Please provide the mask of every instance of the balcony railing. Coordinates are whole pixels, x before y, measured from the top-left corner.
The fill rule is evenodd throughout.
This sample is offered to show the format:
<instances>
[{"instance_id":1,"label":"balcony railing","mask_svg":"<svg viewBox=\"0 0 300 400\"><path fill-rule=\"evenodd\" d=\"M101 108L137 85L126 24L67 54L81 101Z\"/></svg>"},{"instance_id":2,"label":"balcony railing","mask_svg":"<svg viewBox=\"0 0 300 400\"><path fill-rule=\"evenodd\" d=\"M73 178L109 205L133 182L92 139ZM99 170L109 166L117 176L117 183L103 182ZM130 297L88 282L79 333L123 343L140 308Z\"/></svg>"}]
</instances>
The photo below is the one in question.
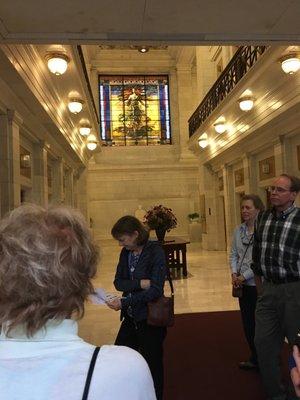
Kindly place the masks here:
<instances>
[{"instance_id":1,"label":"balcony railing","mask_svg":"<svg viewBox=\"0 0 300 400\"><path fill-rule=\"evenodd\" d=\"M249 70L255 63L259 57L263 54L267 47L265 46L242 46L235 54L205 97L193 114L189 120L189 136L191 137L194 133L206 119L222 101L232 90L240 80Z\"/></svg>"}]
</instances>

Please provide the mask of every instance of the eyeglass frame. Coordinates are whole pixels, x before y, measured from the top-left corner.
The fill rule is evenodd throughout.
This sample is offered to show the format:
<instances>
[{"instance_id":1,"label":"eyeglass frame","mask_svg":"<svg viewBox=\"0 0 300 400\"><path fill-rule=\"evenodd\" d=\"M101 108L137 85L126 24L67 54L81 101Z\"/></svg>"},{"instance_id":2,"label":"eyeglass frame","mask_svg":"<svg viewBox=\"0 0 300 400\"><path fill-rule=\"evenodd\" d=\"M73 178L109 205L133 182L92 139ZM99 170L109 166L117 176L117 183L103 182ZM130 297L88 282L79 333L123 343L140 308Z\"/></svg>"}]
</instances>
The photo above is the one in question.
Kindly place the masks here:
<instances>
[{"instance_id":1,"label":"eyeglass frame","mask_svg":"<svg viewBox=\"0 0 300 400\"><path fill-rule=\"evenodd\" d=\"M267 191L271 193L273 192L277 192L278 194L282 194L288 192L292 192L292 190L291 189L287 189L277 186L269 186L268 188L267 186Z\"/></svg>"}]
</instances>

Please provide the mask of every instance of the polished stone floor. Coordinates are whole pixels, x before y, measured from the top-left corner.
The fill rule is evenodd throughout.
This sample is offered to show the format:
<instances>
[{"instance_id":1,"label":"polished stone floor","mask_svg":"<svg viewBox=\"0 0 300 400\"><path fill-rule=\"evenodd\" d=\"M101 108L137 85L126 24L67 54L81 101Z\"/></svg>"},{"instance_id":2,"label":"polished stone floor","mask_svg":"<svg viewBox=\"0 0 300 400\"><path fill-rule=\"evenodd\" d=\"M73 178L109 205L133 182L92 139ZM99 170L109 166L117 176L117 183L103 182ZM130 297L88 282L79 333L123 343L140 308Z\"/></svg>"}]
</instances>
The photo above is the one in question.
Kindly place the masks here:
<instances>
[{"instance_id":1,"label":"polished stone floor","mask_svg":"<svg viewBox=\"0 0 300 400\"><path fill-rule=\"evenodd\" d=\"M175 291L175 313L186 313L214 311L237 310L238 306L237 300L231 297L230 271L228 265L226 252L209 251L205 251L196 243L188 245L187 257L188 267L188 278L183 278L178 275L174 281ZM113 343L119 326L119 313L107 308L105 305L97 305L87 304L85 316L80 322L80 334L85 340L98 345ZM109 240L99 244L101 249L101 259L97 276L94 282L95 287L101 287L110 292L116 293L112 283L119 254L120 248L114 240Z\"/></svg>"}]
</instances>

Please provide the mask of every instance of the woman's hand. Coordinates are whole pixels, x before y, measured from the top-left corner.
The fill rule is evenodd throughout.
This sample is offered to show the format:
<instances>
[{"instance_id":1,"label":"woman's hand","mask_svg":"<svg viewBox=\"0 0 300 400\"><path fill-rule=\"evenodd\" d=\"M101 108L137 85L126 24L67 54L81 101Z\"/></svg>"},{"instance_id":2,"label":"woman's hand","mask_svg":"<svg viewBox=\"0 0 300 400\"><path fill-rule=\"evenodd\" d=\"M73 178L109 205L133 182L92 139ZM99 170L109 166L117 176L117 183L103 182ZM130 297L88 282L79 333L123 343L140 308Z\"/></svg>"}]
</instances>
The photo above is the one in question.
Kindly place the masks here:
<instances>
[{"instance_id":1,"label":"woman's hand","mask_svg":"<svg viewBox=\"0 0 300 400\"><path fill-rule=\"evenodd\" d=\"M300 395L300 353L298 348L295 344L293 347L293 355L296 365L296 367L292 368L291 373L291 377L295 390L297 396L299 397Z\"/></svg>"},{"instance_id":2,"label":"woman's hand","mask_svg":"<svg viewBox=\"0 0 300 400\"><path fill-rule=\"evenodd\" d=\"M237 282L239 286L241 286L245 283L245 279L243 275L239 275L237 278Z\"/></svg>"},{"instance_id":3,"label":"woman's hand","mask_svg":"<svg viewBox=\"0 0 300 400\"><path fill-rule=\"evenodd\" d=\"M140 285L142 289L146 289L150 288L150 283L151 283L149 279L143 279L140 281Z\"/></svg>"},{"instance_id":4,"label":"woman's hand","mask_svg":"<svg viewBox=\"0 0 300 400\"><path fill-rule=\"evenodd\" d=\"M236 273L233 273L232 276L232 283L233 287L235 287L236 288L241 286L240 281L239 283L238 277Z\"/></svg>"},{"instance_id":5,"label":"woman's hand","mask_svg":"<svg viewBox=\"0 0 300 400\"><path fill-rule=\"evenodd\" d=\"M106 302L107 306L112 309L116 311L119 311L120 310L122 305L121 304L121 299L118 297L115 298L110 300Z\"/></svg>"}]
</instances>

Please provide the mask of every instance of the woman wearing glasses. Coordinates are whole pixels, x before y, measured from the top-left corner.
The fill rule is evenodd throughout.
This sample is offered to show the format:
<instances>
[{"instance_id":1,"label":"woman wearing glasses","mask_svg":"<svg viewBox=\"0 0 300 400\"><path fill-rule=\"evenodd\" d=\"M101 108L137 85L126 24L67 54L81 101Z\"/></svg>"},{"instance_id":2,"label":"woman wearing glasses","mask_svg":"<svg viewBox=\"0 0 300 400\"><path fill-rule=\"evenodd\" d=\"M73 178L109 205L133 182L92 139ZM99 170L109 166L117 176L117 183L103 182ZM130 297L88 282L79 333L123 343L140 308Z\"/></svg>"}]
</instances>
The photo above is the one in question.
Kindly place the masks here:
<instances>
[{"instance_id":1,"label":"woman wearing glasses","mask_svg":"<svg viewBox=\"0 0 300 400\"><path fill-rule=\"evenodd\" d=\"M112 235L119 243L123 247L121 251L114 282L115 287L118 291L123 292L122 296L107 302L108 306L116 311L121 311L122 323L115 342L116 345L129 347L140 352L147 362L153 377L157 400L163 400L163 343L167 333L166 327L151 326L147 322L147 304L163 295L166 272L166 263L164 251L160 245L149 240L149 232L137 218L129 215L121 218L115 223L111 231Z\"/></svg>"},{"instance_id":2,"label":"woman wearing glasses","mask_svg":"<svg viewBox=\"0 0 300 400\"><path fill-rule=\"evenodd\" d=\"M258 195L248 194L250 195L244 195L241 201L241 214L243 223L236 228L233 235L233 239L230 257L230 263L232 274L232 284L234 288L241 288L239 302L241 313L244 332L250 349L250 356L249 360L239 362L239 368L248 370L258 368L256 350L254 345L255 325L255 311L257 295L253 272L251 268L254 225L255 220L259 212L264 210L264 206Z\"/></svg>"}]
</instances>

